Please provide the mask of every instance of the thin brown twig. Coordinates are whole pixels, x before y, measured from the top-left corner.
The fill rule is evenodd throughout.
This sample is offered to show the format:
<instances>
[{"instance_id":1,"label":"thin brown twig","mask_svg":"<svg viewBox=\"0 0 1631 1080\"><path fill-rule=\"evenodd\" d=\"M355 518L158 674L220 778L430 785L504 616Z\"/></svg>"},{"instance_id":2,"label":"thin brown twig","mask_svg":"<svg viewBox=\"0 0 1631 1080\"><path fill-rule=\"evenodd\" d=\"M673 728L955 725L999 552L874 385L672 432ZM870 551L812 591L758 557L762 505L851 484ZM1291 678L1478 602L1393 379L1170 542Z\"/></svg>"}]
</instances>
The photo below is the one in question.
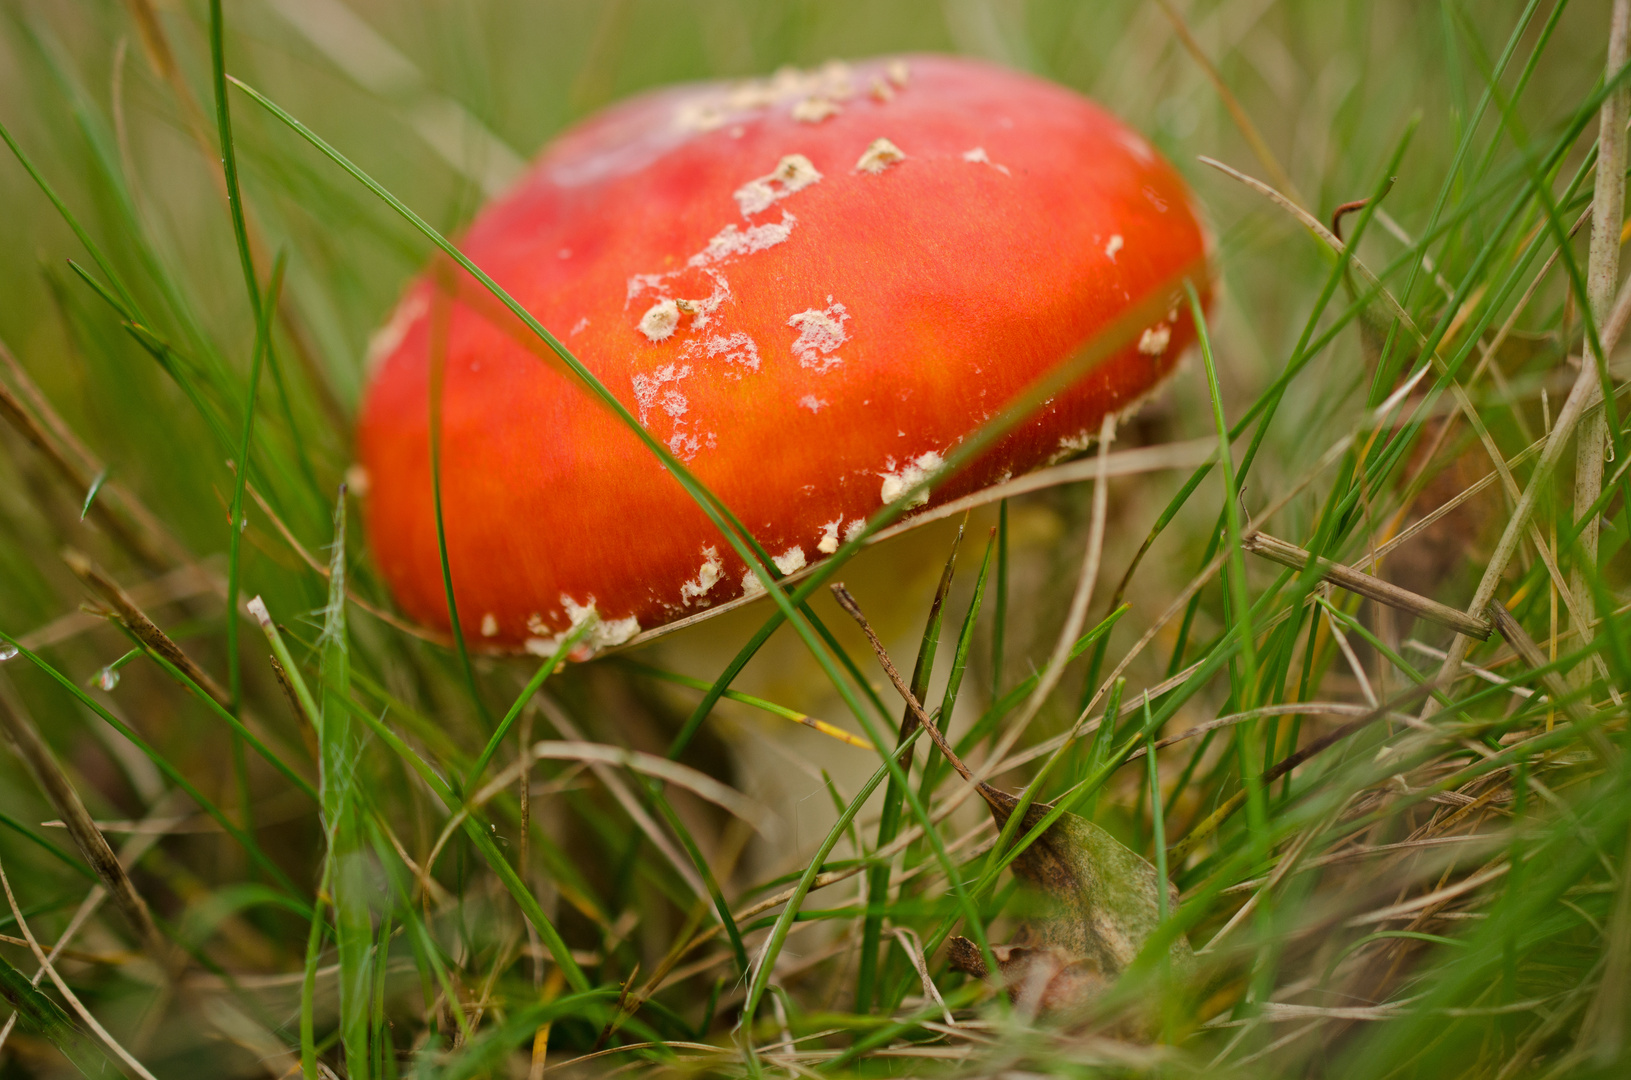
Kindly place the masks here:
<instances>
[{"instance_id":1,"label":"thin brown twig","mask_svg":"<svg viewBox=\"0 0 1631 1080\"><path fill-rule=\"evenodd\" d=\"M79 850L137 934L145 951L167 969L175 961L172 952L154 921L149 908L94 820L23 704L6 679L0 678L0 725L60 817Z\"/></svg>"},{"instance_id":2,"label":"thin brown twig","mask_svg":"<svg viewBox=\"0 0 1631 1080\"><path fill-rule=\"evenodd\" d=\"M1491 632L1489 623L1381 579L1325 558L1314 559L1320 578L1370 599L1481 640L1487 640ZM1242 541L1243 549L1293 569L1304 570L1313 557L1308 551L1262 532L1253 532Z\"/></svg>"},{"instance_id":3,"label":"thin brown twig","mask_svg":"<svg viewBox=\"0 0 1631 1080\"><path fill-rule=\"evenodd\" d=\"M829 587L837 602L857 623L865 635L887 677L931 740L958 774L971 783L976 783L972 773L933 722L900 675L883 644L853 597L842 582L835 582ZM979 787L987 786L980 782Z\"/></svg>"},{"instance_id":4,"label":"thin brown twig","mask_svg":"<svg viewBox=\"0 0 1631 1080\"><path fill-rule=\"evenodd\" d=\"M112 608L114 615L141 643L173 665L213 700L224 708L232 708L231 696L161 628L149 618L130 595L108 574L85 555L73 549L67 549L62 554L63 561L74 573Z\"/></svg>"}]
</instances>

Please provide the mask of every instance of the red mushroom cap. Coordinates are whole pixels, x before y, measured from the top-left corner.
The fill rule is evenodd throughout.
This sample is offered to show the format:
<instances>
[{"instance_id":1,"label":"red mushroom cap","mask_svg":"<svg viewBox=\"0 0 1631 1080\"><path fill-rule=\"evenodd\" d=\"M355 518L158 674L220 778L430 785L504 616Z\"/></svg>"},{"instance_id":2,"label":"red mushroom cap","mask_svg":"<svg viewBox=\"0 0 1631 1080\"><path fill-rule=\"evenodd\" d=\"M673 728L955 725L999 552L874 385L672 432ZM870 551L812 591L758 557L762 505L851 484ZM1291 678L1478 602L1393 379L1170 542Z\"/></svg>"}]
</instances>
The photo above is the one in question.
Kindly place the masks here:
<instances>
[{"instance_id":1,"label":"red mushroom cap","mask_svg":"<svg viewBox=\"0 0 1631 1080\"><path fill-rule=\"evenodd\" d=\"M1206 244L1185 184L1142 138L1071 90L960 58L912 57L651 92L599 114L554 141L517 187L481 212L460 247L558 337L739 518L786 573L822 557L884 504L899 497L1031 384L1159 289L1163 315L936 490L933 501L956 498L1085 446L1106 413L1127 411L1170 373L1194 331L1174 284L1185 271L1201 276ZM604 646L759 588L751 573L656 457L537 340L462 272L429 273L414 283L369 352L377 363L360 413L359 456L368 478L367 517L372 551L404 610L427 625L449 626L436 533L429 438L431 355L443 358L441 491L447 548L463 629L475 644L542 651L594 609L593 646Z\"/></svg>"}]
</instances>

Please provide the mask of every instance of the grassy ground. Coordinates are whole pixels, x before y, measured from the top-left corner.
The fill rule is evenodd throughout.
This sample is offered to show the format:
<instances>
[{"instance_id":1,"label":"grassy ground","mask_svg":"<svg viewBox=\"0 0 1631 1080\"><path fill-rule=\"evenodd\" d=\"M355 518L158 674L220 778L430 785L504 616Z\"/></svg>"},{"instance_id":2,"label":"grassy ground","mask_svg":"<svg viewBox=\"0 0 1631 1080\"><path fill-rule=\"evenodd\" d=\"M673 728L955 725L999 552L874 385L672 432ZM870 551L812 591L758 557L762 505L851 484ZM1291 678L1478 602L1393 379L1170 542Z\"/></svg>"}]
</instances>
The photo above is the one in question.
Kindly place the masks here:
<instances>
[{"instance_id":1,"label":"grassy ground","mask_svg":"<svg viewBox=\"0 0 1631 1080\"><path fill-rule=\"evenodd\" d=\"M0 8L0 418L0 712L15 752L0 756L2 991L19 1015L0 1052L3 1076L529 1076L650 1072L877 1075L1615 1076L1631 1061L1631 777L1621 690L1631 691L1623 396L1584 410L1596 388L1625 386L1614 309L1623 208L1596 178L1625 172L1624 136L1599 144L1611 2L1323 0L816 2L437 3L318 0L228 3L216 61L205 0L16 0ZM452 236L553 132L610 100L664 82L906 49L974 52L1081 88L1145 131L1190 178L1215 230L1221 290L1206 352L1116 443L1160 447L1153 472L1049 489L953 520L863 552L825 576L845 581L963 754L999 786L1088 818L1167 871L1180 892L1141 960L1087 1007L1040 1013L949 966L947 936L1009 942L1028 913L1009 867L1034 837L998 833L958 776L918 749L904 799L880 754L788 722L808 714L851 733L894 730L902 708L855 623L819 588L799 617L831 635L813 650L765 603L632 652L563 670L536 693L537 662L459 659L396 626L342 483L368 336L433 249L427 234L241 91L230 90L231 152L222 173L222 69L270 96L436 229ZM1274 562L1245 539L1256 529L1406 590L1382 604ZM1343 220L1346 257L1298 218L1370 197ZM1502 624L1484 642L1456 635L1424 597ZM1158 960L1180 933L1200 955L1189 976ZM1230 468L1194 465L1222 428ZM1069 602L1086 580L1086 620L1072 627ZM1601 462L1601 496L1578 485ZM242 603L258 595L271 632Z\"/></svg>"}]
</instances>

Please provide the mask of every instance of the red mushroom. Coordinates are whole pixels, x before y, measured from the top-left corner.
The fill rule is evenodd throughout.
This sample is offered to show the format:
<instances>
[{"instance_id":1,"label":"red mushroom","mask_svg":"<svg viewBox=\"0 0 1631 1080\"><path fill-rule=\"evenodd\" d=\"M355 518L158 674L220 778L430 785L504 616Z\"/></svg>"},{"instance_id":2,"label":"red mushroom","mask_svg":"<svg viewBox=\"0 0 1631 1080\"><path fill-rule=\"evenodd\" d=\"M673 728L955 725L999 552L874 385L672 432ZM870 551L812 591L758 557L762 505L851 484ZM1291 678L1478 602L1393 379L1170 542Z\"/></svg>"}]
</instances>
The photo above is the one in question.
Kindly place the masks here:
<instances>
[{"instance_id":1,"label":"red mushroom","mask_svg":"<svg viewBox=\"0 0 1631 1080\"><path fill-rule=\"evenodd\" d=\"M1025 389L1136 305L1160 304L1149 326L936 489L932 502L956 498L1085 446L1106 413L1128 411L1168 375L1194 333L1176 285L1187 271L1204 290L1205 239L1183 180L1139 136L1072 91L986 64L937 56L780 72L770 80L692 85L646 94L596 116L554 141L518 186L479 214L461 248L548 327L744 524L785 573L828 555L882 505L900 497ZM374 365L358 435L372 551L403 608L426 625L449 626L432 501L429 394L434 354L443 364L441 478L446 541L462 627L476 645L543 652L592 611L600 616L589 642L599 648L759 588L757 580L655 456L542 345L467 277L432 273L415 282L369 352Z\"/></svg>"}]
</instances>

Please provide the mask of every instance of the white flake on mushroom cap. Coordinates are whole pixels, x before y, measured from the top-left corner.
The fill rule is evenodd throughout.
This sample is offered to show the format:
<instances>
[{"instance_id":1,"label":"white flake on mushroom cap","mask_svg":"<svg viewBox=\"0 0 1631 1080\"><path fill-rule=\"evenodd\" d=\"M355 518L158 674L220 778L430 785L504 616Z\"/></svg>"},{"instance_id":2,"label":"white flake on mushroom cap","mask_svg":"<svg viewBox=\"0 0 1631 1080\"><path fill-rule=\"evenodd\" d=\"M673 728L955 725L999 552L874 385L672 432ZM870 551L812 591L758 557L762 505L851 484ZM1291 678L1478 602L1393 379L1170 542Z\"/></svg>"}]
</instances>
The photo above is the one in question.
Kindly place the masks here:
<instances>
[{"instance_id":1,"label":"white flake on mushroom cap","mask_svg":"<svg viewBox=\"0 0 1631 1080\"><path fill-rule=\"evenodd\" d=\"M796 103L791 111L791 115L794 120L804 123L817 124L843 111L841 106L825 96L811 96L803 99Z\"/></svg>"},{"instance_id":2,"label":"white flake on mushroom cap","mask_svg":"<svg viewBox=\"0 0 1631 1080\"><path fill-rule=\"evenodd\" d=\"M715 334L705 339L689 341L680 353L681 358L690 359L705 356L710 359L722 356L727 363L740 365L751 371L757 371L762 363L756 342L745 332L738 331L727 335ZM740 372L735 372L732 376L740 380Z\"/></svg>"},{"instance_id":3,"label":"white flake on mushroom cap","mask_svg":"<svg viewBox=\"0 0 1631 1080\"><path fill-rule=\"evenodd\" d=\"M806 556L801 546L795 545L779 555L773 557L772 561L779 571L784 575L792 574L804 568L807 564Z\"/></svg>"},{"instance_id":4,"label":"white flake on mushroom cap","mask_svg":"<svg viewBox=\"0 0 1631 1080\"><path fill-rule=\"evenodd\" d=\"M679 324L680 318L680 310L675 300L665 299L651 306L640 319L639 330L653 343L664 341L673 335Z\"/></svg>"},{"instance_id":5,"label":"white flake on mushroom cap","mask_svg":"<svg viewBox=\"0 0 1631 1080\"><path fill-rule=\"evenodd\" d=\"M905 153L887 138L877 138L867 149L856 163L855 171L877 175L906 158Z\"/></svg>"},{"instance_id":6,"label":"white flake on mushroom cap","mask_svg":"<svg viewBox=\"0 0 1631 1080\"><path fill-rule=\"evenodd\" d=\"M570 630L549 636L541 636L544 625L536 613L528 619L528 627L536 635L525 640L523 647L529 654L546 657L553 655L568 635L593 619L594 623L573 654L574 659L586 658L601 649L619 645L629 640L639 633L640 627L636 616L610 620L600 618L594 596L589 596L586 604L580 604L568 594L562 593L559 599L570 621Z\"/></svg>"},{"instance_id":7,"label":"white flake on mushroom cap","mask_svg":"<svg viewBox=\"0 0 1631 1080\"><path fill-rule=\"evenodd\" d=\"M705 560L699 569L696 579L682 583L680 592L683 600L688 604L707 593L721 580L723 567L717 548L708 544L701 549Z\"/></svg>"},{"instance_id":8,"label":"white flake on mushroom cap","mask_svg":"<svg viewBox=\"0 0 1631 1080\"><path fill-rule=\"evenodd\" d=\"M1011 175L1010 171L1006 166L992 162L983 146L977 146L962 153L962 159L967 162L985 164L1005 175Z\"/></svg>"},{"instance_id":9,"label":"white flake on mushroom cap","mask_svg":"<svg viewBox=\"0 0 1631 1080\"><path fill-rule=\"evenodd\" d=\"M1160 323L1155 326L1144 330L1137 347L1139 353L1155 357L1162 355L1166 350L1170 342L1172 330L1166 323Z\"/></svg>"},{"instance_id":10,"label":"white flake on mushroom cap","mask_svg":"<svg viewBox=\"0 0 1631 1080\"><path fill-rule=\"evenodd\" d=\"M481 621L480 628L480 632L483 637L491 638L497 635L499 631L499 625L494 614L489 612L484 615Z\"/></svg>"},{"instance_id":11,"label":"white flake on mushroom cap","mask_svg":"<svg viewBox=\"0 0 1631 1080\"><path fill-rule=\"evenodd\" d=\"M812 72L788 66L780 69L768 78L741 80L723 89L710 89L680 103L675 110L672 123L675 130L684 133L704 133L718 129L731 120L793 100L804 101L819 98L831 101L844 101L854 95L851 69L843 61L831 60Z\"/></svg>"},{"instance_id":12,"label":"white flake on mushroom cap","mask_svg":"<svg viewBox=\"0 0 1631 1080\"><path fill-rule=\"evenodd\" d=\"M837 551L840 544L838 533L842 520L841 516L826 523L822 526L822 533L816 548L822 554L829 555Z\"/></svg>"},{"instance_id":13,"label":"white flake on mushroom cap","mask_svg":"<svg viewBox=\"0 0 1631 1080\"><path fill-rule=\"evenodd\" d=\"M795 545L781 554L773 557L772 562L781 574L788 575L804 568L807 564L807 559L801 546ZM744 573L742 580L742 598L747 599L763 594L765 590L754 569L750 567Z\"/></svg>"},{"instance_id":14,"label":"white flake on mushroom cap","mask_svg":"<svg viewBox=\"0 0 1631 1080\"><path fill-rule=\"evenodd\" d=\"M929 451L907 462L897 470L892 457L888 463L889 471L882 473L881 499L884 504L894 503L944 465L944 459L937 452ZM926 489L912 497L906 508L910 509L927 503L931 493Z\"/></svg>"},{"instance_id":15,"label":"white flake on mushroom cap","mask_svg":"<svg viewBox=\"0 0 1631 1080\"><path fill-rule=\"evenodd\" d=\"M845 306L828 295L826 310L809 309L791 316L788 320L788 325L799 330L799 335L792 345L792 349L801 366L823 372L841 363L842 358L831 355L850 338L843 325L850 317Z\"/></svg>"},{"instance_id":16,"label":"white flake on mushroom cap","mask_svg":"<svg viewBox=\"0 0 1631 1080\"><path fill-rule=\"evenodd\" d=\"M732 194L744 217L750 217L767 209L776 202L820 181L824 177L803 154L791 154L783 157L769 174L749 180Z\"/></svg>"},{"instance_id":17,"label":"white flake on mushroom cap","mask_svg":"<svg viewBox=\"0 0 1631 1080\"><path fill-rule=\"evenodd\" d=\"M663 387L668 384L676 383L692 374L690 365L668 364L648 374L636 374L630 378L639 410L639 418L642 425L646 425L651 408L659 403L671 418L677 418L687 410L688 402L675 387L664 392Z\"/></svg>"},{"instance_id":18,"label":"white flake on mushroom cap","mask_svg":"<svg viewBox=\"0 0 1631 1080\"><path fill-rule=\"evenodd\" d=\"M1117 253L1122 250L1125 245L1124 238L1119 234L1115 234L1110 237L1105 248L1105 255L1114 263Z\"/></svg>"},{"instance_id":19,"label":"white flake on mushroom cap","mask_svg":"<svg viewBox=\"0 0 1631 1080\"><path fill-rule=\"evenodd\" d=\"M819 398L812 394L808 394L799 399L798 403L800 407L807 408L813 413L818 413L821 408L829 404L827 401Z\"/></svg>"},{"instance_id":20,"label":"white flake on mushroom cap","mask_svg":"<svg viewBox=\"0 0 1631 1080\"><path fill-rule=\"evenodd\" d=\"M784 210L781 221L740 229L734 223L728 224L710 240L704 251L690 257L687 265L699 268L726 258L759 252L787 241L798 219Z\"/></svg>"}]
</instances>

